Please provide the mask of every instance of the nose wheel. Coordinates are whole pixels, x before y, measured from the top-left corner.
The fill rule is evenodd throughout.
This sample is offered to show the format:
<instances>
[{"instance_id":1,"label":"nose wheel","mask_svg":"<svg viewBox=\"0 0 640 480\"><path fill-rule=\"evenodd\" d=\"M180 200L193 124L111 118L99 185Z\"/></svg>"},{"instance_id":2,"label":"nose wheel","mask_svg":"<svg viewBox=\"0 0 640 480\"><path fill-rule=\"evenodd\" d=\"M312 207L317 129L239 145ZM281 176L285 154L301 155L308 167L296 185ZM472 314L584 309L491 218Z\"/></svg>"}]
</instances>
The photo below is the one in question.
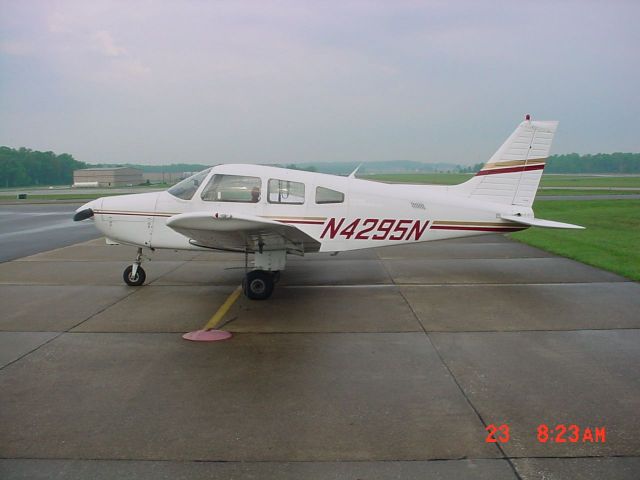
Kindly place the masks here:
<instances>
[{"instance_id":1,"label":"nose wheel","mask_svg":"<svg viewBox=\"0 0 640 480\"><path fill-rule=\"evenodd\" d=\"M133 264L128 266L123 273L123 279L126 284L130 286L139 286L145 283L146 278L146 274L144 270L141 266L142 256L142 248L138 248L136 259Z\"/></svg>"},{"instance_id":2,"label":"nose wheel","mask_svg":"<svg viewBox=\"0 0 640 480\"><path fill-rule=\"evenodd\" d=\"M132 286L139 286L145 283L146 278L146 274L144 270L141 266L137 266L135 273L133 270L135 265L130 265L124 270L123 274L123 278L126 284Z\"/></svg>"}]
</instances>

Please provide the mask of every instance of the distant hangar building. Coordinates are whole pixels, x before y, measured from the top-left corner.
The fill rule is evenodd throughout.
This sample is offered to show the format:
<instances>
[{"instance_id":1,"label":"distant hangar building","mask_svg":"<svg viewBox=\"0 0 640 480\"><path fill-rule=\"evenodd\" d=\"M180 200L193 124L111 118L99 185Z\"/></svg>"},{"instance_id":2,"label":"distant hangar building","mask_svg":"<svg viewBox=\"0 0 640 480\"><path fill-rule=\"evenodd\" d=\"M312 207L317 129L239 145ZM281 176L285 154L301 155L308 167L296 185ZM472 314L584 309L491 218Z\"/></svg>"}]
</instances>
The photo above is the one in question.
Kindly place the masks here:
<instances>
[{"instance_id":1,"label":"distant hangar building","mask_svg":"<svg viewBox=\"0 0 640 480\"><path fill-rule=\"evenodd\" d=\"M143 172L143 180L145 183L156 184L167 184L172 185L186 178L192 174L191 172Z\"/></svg>"},{"instance_id":2,"label":"distant hangar building","mask_svg":"<svg viewBox=\"0 0 640 480\"><path fill-rule=\"evenodd\" d=\"M118 187L140 185L143 181L143 171L138 169L129 167L107 167L105 168L92 168L77 170L74 171L74 187Z\"/></svg>"}]
</instances>

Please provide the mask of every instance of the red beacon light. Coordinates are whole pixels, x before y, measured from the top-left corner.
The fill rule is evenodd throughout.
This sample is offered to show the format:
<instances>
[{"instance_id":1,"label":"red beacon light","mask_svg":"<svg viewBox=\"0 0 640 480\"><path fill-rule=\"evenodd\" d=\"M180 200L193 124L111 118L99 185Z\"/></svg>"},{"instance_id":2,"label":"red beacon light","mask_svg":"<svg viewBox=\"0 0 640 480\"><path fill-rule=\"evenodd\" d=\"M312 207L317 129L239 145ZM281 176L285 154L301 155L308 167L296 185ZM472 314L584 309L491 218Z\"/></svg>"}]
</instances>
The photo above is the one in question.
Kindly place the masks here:
<instances>
[{"instance_id":1,"label":"red beacon light","mask_svg":"<svg viewBox=\"0 0 640 480\"><path fill-rule=\"evenodd\" d=\"M532 120L531 119L531 118L530 114L526 114L525 116L525 120L528 121Z\"/></svg>"}]
</instances>

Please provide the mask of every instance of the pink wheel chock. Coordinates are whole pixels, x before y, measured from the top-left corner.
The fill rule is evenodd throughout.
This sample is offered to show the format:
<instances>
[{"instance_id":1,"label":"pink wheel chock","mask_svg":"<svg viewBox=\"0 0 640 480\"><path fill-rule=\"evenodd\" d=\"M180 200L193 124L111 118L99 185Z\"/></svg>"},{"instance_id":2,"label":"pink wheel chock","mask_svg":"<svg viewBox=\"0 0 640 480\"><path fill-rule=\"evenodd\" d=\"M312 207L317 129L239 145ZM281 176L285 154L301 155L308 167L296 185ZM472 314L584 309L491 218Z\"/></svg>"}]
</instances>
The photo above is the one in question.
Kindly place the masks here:
<instances>
[{"instance_id":1,"label":"pink wheel chock","mask_svg":"<svg viewBox=\"0 0 640 480\"><path fill-rule=\"evenodd\" d=\"M208 342L221 341L229 339L232 337L232 333L227 331L221 330L216 330L213 329L209 330L198 330L185 333L182 338L186 340L200 342Z\"/></svg>"}]
</instances>

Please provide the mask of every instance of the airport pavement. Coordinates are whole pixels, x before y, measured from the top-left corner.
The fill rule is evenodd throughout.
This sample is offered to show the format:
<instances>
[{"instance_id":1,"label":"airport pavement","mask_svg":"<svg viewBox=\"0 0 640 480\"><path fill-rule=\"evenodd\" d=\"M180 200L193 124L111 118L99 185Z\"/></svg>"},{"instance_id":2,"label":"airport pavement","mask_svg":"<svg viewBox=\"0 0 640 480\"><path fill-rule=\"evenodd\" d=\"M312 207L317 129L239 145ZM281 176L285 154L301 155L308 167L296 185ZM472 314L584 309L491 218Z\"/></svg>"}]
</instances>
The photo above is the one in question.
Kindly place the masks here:
<instances>
[{"instance_id":1,"label":"airport pavement","mask_svg":"<svg viewBox=\"0 0 640 480\"><path fill-rule=\"evenodd\" d=\"M159 252L144 264L149 284L136 288L123 286L120 275L135 253L130 247L106 246L101 238L0 264L0 478L311 478L484 478L491 479L638 478L640 467L640 314L640 285L613 274L546 253L496 235L459 240L291 260L269 302L253 302L240 297L225 318L233 339L211 344L186 342L179 334L203 327L241 280L243 256L215 253ZM563 435L560 428L543 441L539 425L577 425ZM497 432L498 443L487 442L489 425L509 426L508 438ZM586 429L606 428L591 442Z\"/></svg>"}]
</instances>

